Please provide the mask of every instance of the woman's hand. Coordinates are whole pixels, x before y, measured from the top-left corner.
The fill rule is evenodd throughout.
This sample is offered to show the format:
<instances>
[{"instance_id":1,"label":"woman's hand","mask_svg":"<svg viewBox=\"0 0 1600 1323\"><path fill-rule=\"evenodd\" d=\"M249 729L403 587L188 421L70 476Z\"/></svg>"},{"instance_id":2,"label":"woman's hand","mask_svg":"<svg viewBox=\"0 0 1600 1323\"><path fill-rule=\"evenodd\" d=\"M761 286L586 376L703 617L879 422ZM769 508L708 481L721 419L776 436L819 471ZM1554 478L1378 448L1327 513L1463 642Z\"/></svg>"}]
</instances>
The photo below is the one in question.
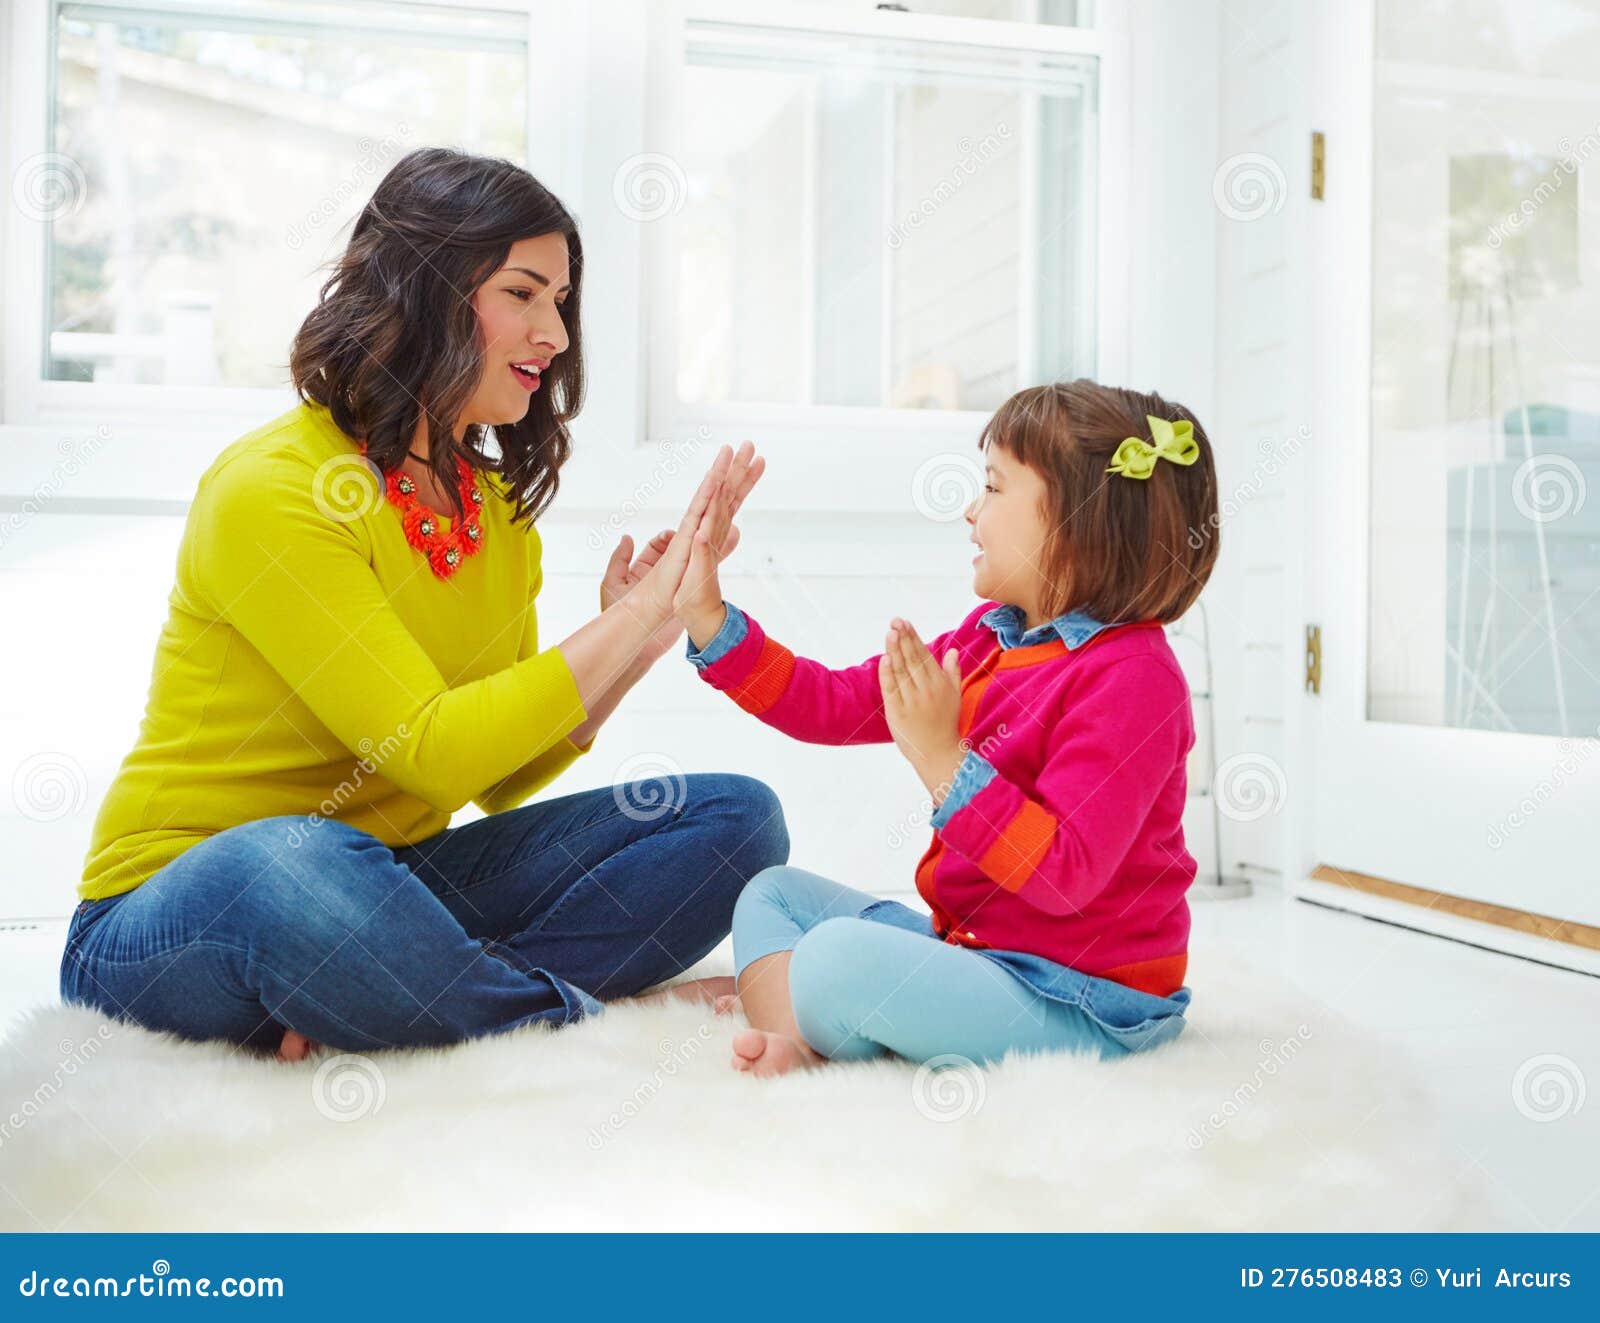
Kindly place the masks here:
<instances>
[{"instance_id":1,"label":"woman's hand","mask_svg":"<svg viewBox=\"0 0 1600 1323\"><path fill-rule=\"evenodd\" d=\"M633 542L630 536L624 535L613 553L602 581L600 595L601 609L605 610L637 586L666 550L673 536L673 530L668 529L660 532L651 539L637 557L633 559ZM638 654L639 664L646 669L668 652L682 634L683 626L675 617L669 617L650 637Z\"/></svg>"},{"instance_id":2,"label":"woman's hand","mask_svg":"<svg viewBox=\"0 0 1600 1323\"><path fill-rule=\"evenodd\" d=\"M887 723L896 745L917 772L936 804L940 803L966 754L959 735L961 676L957 651L950 648L941 661L936 660L909 623L896 617L891 623L878 670Z\"/></svg>"},{"instance_id":3,"label":"woman's hand","mask_svg":"<svg viewBox=\"0 0 1600 1323\"><path fill-rule=\"evenodd\" d=\"M625 533L612 554L603 576L600 591L600 609L605 610L623 597L636 586L659 559L673 537L673 530L667 529L655 535L635 557L633 538Z\"/></svg>"}]
</instances>

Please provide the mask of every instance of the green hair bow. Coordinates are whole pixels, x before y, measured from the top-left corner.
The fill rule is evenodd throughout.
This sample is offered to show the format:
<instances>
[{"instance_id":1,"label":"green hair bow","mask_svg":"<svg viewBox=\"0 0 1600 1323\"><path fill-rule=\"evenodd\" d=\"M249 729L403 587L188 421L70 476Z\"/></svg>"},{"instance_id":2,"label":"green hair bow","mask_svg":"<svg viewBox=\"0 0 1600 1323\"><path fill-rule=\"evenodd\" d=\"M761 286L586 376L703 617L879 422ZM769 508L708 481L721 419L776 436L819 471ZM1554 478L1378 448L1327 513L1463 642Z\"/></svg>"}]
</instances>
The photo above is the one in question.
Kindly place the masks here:
<instances>
[{"instance_id":1,"label":"green hair bow","mask_svg":"<svg viewBox=\"0 0 1600 1323\"><path fill-rule=\"evenodd\" d=\"M1199 443L1194 439L1192 422L1186 418L1174 422L1151 415L1146 415L1154 444L1134 436L1127 437L1119 445L1106 471L1139 480L1147 480L1153 473L1158 459L1163 458L1183 466L1192 466L1199 454Z\"/></svg>"}]
</instances>

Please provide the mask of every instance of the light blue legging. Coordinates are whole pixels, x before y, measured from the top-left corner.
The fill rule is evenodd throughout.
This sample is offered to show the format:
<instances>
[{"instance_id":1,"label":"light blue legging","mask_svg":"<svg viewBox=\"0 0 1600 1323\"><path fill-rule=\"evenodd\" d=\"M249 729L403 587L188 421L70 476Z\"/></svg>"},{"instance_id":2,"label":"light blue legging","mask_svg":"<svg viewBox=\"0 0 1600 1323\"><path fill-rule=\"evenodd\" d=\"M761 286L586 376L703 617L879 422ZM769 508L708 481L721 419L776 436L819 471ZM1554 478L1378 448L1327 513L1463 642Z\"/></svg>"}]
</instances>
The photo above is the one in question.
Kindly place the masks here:
<instances>
[{"instance_id":1,"label":"light blue legging","mask_svg":"<svg viewBox=\"0 0 1600 1323\"><path fill-rule=\"evenodd\" d=\"M812 1049L833 1060L857 1060L892 1053L919 1063L955 1054L980 1064L999 1060L1008 1052L1070 1051L1120 1057L1127 1050L1077 1007L1042 996L1019 976L978 953L924 934L858 916L879 899L791 865L764 868L747 883L735 904L732 932L737 973L764 956L790 950L789 987L797 1024Z\"/></svg>"}]
</instances>

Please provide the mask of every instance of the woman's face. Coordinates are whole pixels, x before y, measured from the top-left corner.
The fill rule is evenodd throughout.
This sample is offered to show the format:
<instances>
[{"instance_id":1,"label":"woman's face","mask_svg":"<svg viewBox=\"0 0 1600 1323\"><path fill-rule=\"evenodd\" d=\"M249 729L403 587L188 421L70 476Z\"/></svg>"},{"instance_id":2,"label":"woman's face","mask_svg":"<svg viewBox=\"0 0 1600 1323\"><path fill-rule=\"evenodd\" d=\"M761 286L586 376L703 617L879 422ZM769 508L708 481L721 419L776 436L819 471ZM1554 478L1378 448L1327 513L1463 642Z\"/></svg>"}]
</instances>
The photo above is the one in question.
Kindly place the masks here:
<instances>
[{"instance_id":1,"label":"woman's face","mask_svg":"<svg viewBox=\"0 0 1600 1323\"><path fill-rule=\"evenodd\" d=\"M540 376L554 357L568 349L569 340L560 311L570 293L567 244L564 235L557 232L519 240L513 244L502 267L478 288L471 301L481 324L484 347L484 370L463 421L491 425L519 422L527 415L533 391L540 389Z\"/></svg>"},{"instance_id":2,"label":"woman's face","mask_svg":"<svg viewBox=\"0 0 1600 1323\"><path fill-rule=\"evenodd\" d=\"M1022 607L1031 620L1038 613L1047 585L1043 567L1049 530L1045 516L1046 484L1040 474L1013 458L1002 448L992 444L985 450L985 488L964 514L972 529L971 539L980 549L974 560L973 590L979 597Z\"/></svg>"}]
</instances>

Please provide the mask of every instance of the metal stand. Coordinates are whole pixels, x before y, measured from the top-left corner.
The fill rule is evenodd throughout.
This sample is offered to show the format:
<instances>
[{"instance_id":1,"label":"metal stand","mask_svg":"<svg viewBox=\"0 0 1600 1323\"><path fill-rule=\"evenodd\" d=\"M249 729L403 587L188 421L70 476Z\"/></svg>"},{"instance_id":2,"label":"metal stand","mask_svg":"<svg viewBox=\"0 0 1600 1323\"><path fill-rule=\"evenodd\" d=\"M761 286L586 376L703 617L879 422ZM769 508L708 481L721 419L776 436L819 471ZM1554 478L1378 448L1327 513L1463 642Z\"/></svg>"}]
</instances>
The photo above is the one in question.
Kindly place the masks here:
<instances>
[{"instance_id":1,"label":"metal stand","mask_svg":"<svg viewBox=\"0 0 1600 1323\"><path fill-rule=\"evenodd\" d=\"M1191 692L1191 700L1204 700L1208 763L1211 774L1205 787L1189 787L1189 798L1207 798L1210 802L1213 831L1212 848L1214 866L1208 879L1198 878L1188 893L1191 898L1199 900L1221 900L1242 898L1253 894L1253 885L1249 879L1237 876L1225 877L1222 870L1221 817L1216 798L1212 791L1217 771L1217 754L1215 734L1213 660L1208 618L1203 600L1199 600L1183 618L1167 628L1170 636L1194 640L1200 650L1204 665L1203 689ZM1190 618L1197 615L1201 626L1198 635L1185 628Z\"/></svg>"}]
</instances>

